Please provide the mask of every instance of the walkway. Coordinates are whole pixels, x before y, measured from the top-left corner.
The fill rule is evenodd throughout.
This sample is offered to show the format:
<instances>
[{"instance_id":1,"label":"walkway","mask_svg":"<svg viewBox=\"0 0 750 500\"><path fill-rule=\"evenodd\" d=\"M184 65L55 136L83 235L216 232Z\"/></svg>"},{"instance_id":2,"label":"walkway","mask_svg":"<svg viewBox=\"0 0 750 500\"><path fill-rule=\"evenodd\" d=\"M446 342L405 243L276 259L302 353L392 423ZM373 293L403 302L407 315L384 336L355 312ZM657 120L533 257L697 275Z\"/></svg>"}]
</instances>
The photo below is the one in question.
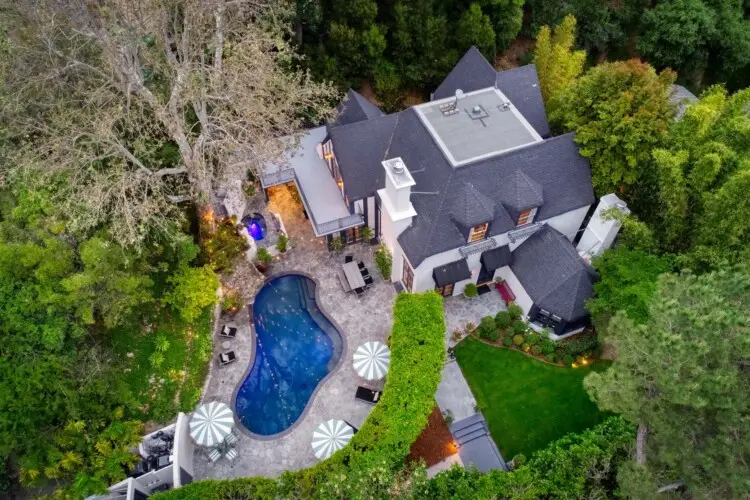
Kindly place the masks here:
<instances>
[{"instance_id":1,"label":"walkway","mask_svg":"<svg viewBox=\"0 0 750 500\"><path fill-rule=\"evenodd\" d=\"M334 417L344 419L358 427L363 423L373 406L354 400L355 388L363 382L353 370L351 362L352 353L361 344L369 340L386 341L392 325L392 309L395 293L393 286L380 278L374 263L374 247L364 245L348 246L342 254L330 253L321 239L314 237L309 221L304 219L300 206L293 199L287 187L273 188L269 205L271 211L280 213L290 238L291 250L273 261L271 273L294 270L310 274L318 281L321 307L338 323L348 343L341 365L321 385L306 413L289 434L273 440L253 439L239 431L238 458L232 467L222 459L214 467L208 463L205 450L196 453L194 460L196 479L244 477L260 475L274 477L287 470L296 470L316 464L310 443L313 431L320 422ZM237 353L239 361L224 368L212 368L204 401L217 400L231 404L232 395L253 358L255 343L251 337L247 312L243 309L235 318L239 331L231 346ZM364 261L375 279L375 285L360 299L343 291L335 274L344 260L344 252ZM243 293L247 297L253 297L263 279L247 263L242 263L226 281Z\"/></svg>"}]
</instances>

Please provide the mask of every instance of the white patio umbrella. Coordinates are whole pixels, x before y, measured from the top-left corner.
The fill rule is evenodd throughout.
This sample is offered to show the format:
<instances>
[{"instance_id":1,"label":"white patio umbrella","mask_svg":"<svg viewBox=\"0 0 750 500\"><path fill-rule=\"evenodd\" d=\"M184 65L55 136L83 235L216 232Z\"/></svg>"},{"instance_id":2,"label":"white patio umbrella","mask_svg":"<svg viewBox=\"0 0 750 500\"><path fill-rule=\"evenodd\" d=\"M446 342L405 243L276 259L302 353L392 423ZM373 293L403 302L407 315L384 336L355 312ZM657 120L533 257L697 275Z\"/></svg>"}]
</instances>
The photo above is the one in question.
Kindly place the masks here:
<instances>
[{"instance_id":1,"label":"white patio umbrella","mask_svg":"<svg viewBox=\"0 0 750 500\"><path fill-rule=\"evenodd\" d=\"M343 420L331 419L321 423L313 433L312 443L313 452L318 459L326 459L345 446L351 439L355 430Z\"/></svg>"},{"instance_id":2,"label":"white patio umbrella","mask_svg":"<svg viewBox=\"0 0 750 500\"><path fill-rule=\"evenodd\" d=\"M195 443L202 446L213 446L222 442L231 431L234 424L234 418L232 410L225 404L220 402L209 402L198 407L193 414L189 424L190 430L190 434Z\"/></svg>"},{"instance_id":3,"label":"white patio umbrella","mask_svg":"<svg viewBox=\"0 0 750 500\"><path fill-rule=\"evenodd\" d=\"M362 377L368 380L377 380L383 378L387 372L390 361L390 352L388 348L380 342L374 341L370 341L360 346L355 352L353 358L353 365L356 372Z\"/></svg>"}]
</instances>

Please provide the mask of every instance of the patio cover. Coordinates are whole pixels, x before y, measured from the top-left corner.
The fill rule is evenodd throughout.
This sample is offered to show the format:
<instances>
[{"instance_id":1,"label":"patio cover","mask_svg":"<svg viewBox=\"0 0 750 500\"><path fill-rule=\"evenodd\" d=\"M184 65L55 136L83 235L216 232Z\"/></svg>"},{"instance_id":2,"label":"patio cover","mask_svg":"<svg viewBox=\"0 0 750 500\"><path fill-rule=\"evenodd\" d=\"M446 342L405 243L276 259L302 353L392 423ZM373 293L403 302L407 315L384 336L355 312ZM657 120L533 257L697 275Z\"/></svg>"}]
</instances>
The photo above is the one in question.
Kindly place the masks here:
<instances>
[{"instance_id":1,"label":"patio cover","mask_svg":"<svg viewBox=\"0 0 750 500\"><path fill-rule=\"evenodd\" d=\"M440 287L471 278L471 271L470 271L466 260L459 260L434 268L433 273L433 278L439 288Z\"/></svg>"},{"instance_id":2,"label":"patio cover","mask_svg":"<svg viewBox=\"0 0 750 500\"><path fill-rule=\"evenodd\" d=\"M480 260L485 269L490 270L495 270L502 267L510 265L512 258L508 245L502 246L486 251L481 255Z\"/></svg>"}]
</instances>

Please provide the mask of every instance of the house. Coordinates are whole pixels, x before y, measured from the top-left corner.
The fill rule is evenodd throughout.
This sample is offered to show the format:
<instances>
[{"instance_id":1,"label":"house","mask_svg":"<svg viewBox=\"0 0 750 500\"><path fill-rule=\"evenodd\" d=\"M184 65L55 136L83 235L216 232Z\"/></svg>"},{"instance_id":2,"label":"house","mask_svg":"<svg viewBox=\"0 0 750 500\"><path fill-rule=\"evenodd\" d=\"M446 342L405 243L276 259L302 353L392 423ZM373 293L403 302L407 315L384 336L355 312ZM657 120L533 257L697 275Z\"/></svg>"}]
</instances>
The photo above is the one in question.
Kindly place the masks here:
<instances>
[{"instance_id":1,"label":"house","mask_svg":"<svg viewBox=\"0 0 750 500\"><path fill-rule=\"evenodd\" d=\"M534 324L551 327L556 337L578 331L587 318L582 304L592 295L593 273L572 243L583 237L581 226L595 202L589 162L580 155L572 134L551 137L534 65L497 72L474 47L467 52L432 95L431 101L387 115L351 89L332 123L309 131L301 141L301 147L288 156L283 166L269 166L261 180L264 188L294 179L316 235L349 243L360 239L360 229L366 225L393 254L392 278L410 292L435 290L445 296L461 294L467 284L487 285L502 277L506 292L518 303ZM615 222L601 220L596 210L597 228L590 228L582 254L593 255L610 245L619 225ZM615 196L607 205L624 206Z\"/></svg>"}]
</instances>

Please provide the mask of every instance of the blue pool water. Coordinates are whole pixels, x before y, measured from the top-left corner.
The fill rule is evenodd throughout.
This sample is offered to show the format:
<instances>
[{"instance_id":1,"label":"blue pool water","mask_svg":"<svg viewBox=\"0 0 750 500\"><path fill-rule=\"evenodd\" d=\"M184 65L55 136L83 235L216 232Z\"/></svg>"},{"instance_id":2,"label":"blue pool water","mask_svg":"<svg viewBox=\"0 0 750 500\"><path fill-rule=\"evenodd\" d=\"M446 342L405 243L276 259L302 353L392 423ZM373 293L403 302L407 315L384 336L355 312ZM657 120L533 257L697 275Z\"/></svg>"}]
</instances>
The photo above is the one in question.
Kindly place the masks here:
<instances>
[{"instance_id":1,"label":"blue pool water","mask_svg":"<svg viewBox=\"0 0 750 500\"><path fill-rule=\"evenodd\" d=\"M253 319L256 335L256 356L251 370L237 392L236 401L236 412L241 424L251 432L260 435L272 435L283 431L291 426L301 415L318 383L334 368L343 351L341 335L320 310L315 299L315 283L305 276L292 274L276 278L267 283L256 296L253 308Z\"/></svg>"}]
</instances>

